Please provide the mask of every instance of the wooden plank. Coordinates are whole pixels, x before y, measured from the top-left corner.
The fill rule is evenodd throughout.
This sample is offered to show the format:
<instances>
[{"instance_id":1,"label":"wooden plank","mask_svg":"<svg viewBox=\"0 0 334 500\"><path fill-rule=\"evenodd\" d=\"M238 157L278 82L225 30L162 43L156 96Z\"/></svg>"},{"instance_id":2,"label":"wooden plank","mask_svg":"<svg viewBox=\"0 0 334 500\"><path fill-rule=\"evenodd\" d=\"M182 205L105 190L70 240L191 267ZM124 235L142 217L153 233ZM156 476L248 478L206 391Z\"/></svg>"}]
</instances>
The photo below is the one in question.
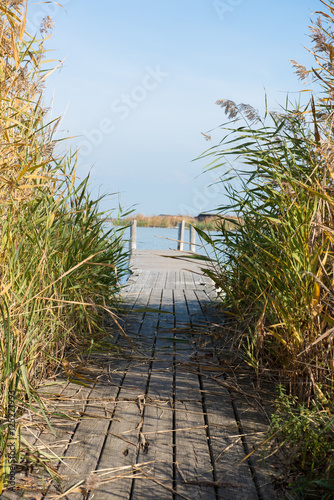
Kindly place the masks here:
<instances>
[{"instance_id":1,"label":"wooden plank","mask_svg":"<svg viewBox=\"0 0 334 500\"><path fill-rule=\"evenodd\" d=\"M123 327L127 334L131 334L133 339L133 335L137 335L140 333L140 329L145 316L144 310L146 307L150 298L151 293L151 289L144 289L136 294L136 301L130 314L126 315L126 316L123 320ZM126 344L123 342L124 346Z\"/></svg>"},{"instance_id":2,"label":"wooden plank","mask_svg":"<svg viewBox=\"0 0 334 500\"><path fill-rule=\"evenodd\" d=\"M140 326L143 320L145 312L141 310L146 307L150 294L146 291L144 292L140 292L136 295L135 302L132 309L131 308L130 314L126 314L122 321L122 325L124 329L125 329L127 333L133 333L138 332L138 326Z\"/></svg>"},{"instance_id":3,"label":"wooden plank","mask_svg":"<svg viewBox=\"0 0 334 500\"><path fill-rule=\"evenodd\" d=\"M181 328L186 326L190 326L190 322L187 305L185 299L184 291L182 290L174 290L174 296L175 316L176 326L181 329Z\"/></svg>"},{"instance_id":4,"label":"wooden plank","mask_svg":"<svg viewBox=\"0 0 334 500\"><path fill-rule=\"evenodd\" d=\"M206 291L200 291L196 290L194 292L197 298L203 314L206 319L208 325L218 325L223 328L224 322L224 317L222 311L222 303L216 299L211 299L208 295Z\"/></svg>"},{"instance_id":5,"label":"wooden plank","mask_svg":"<svg viewBox=\"0 0 334 500\"><path fill-rule=\"evenodd\" d=\"M191 271L187 271L187 264L188 263L184 262L184 269L180 269L182 270L176 272L176 284L174 288L183 290L187 288L193 289L194 288L194 284Z\"/></svg>"},{"instance_id":6,"label":"wooden plank","mask_svg":"<svg viewBox=\"0 0 334 500\"><path fill-rule=\"evenodd\" d=\"M91 472L95 470L112 418L115 406L115 401L118 391L118 386L121 382L123 377L123 372L119 372L114 375L109 383L102 384L98 384L89 397L89 404L86 406L85 411L74 433L72 441L66 451L65 460L71 469L66 464L61 464L58 471L65 479L61 489L65 492L76 484L81 480L88 477ZM75 500L82 500L82 493L77 493L72 493L68 498Z\"/></svg>"},{"instance_id":7,"label":"wooden plank","mask_svg":"<svg viewBox=\"0 0 334 500\"><path fill-rule=\"evenodd\" d=\"M121 310L123 310L123 308L126 313L126 310L131 310L133 306L136 301L137 296L142 292L143 288L143 286L135 286L135 284L134 284L126 290L122 288L121 297Z\"/></svg>"},{"instance_id":8,"label":"wooden plank","mask_svg":"<svg viewBox=\"0 0 334 500\"><path fill-rule=\"evenodd\" d=\"M182 280L184 285L183 288L186 289L194 289L194 286L193 273L189 271L185 271L185 270L181 272Z\"/></svg>"},{"instance_id":9,"label":"wooden plank","mask_svg":"<svg viewBox=\"0 0 334 500\"><path fill-rule=\"evenodd\" d=\"M145 407L142 432L148 443L148 449L140 449L137 459L138 463L152 461L150 476L155 479L142 479L134 481L132 493L132 498L161 498L172 499L173 477L173 410L172 406L173 396L173 358L164 354L163 358L159 360L159 350L169 348L172 355L173 340L165 341L167 335L172 338L172 334L167 330L174 327L174 316L170 314L160 314L157 336L155 347L156 351L150 374L149 385L147 395L147 403ZM161 301L161 310L173 313L173 295L171 289L163 289Z\"/></svg>"},{"instance_id":10,"label":"wooden plank","mask_svg":"<svg viewBox=\"0 0 334 500\"><path fill-rule=\"evenodd\" d=\"M205 266L204 262L199 263L199 262L193 259L186 260L187 252L180 252L171 249L169 250L137 250L131 259L130 267L133 271L140 270L146 270L150 271L155 270L160 271L177 271L185 269L191 269L200 272L201 267ZM170 259L166 257L172 257Z\"/></svg>"},{"instance_id":11,"label":"wooden plank","mask_svg":"<svg viewBox=\"0 0 334 500\"><path fill-rule=\"evenodd\" d=\"M134 291L127 293L122 294L122 303L119 312L122 316L119 322L123 329L130 333L131 329L131 325L136 324L140 324L143 318L144 313L136 313L135 310L145 307L147 299L144 299L145 295L143 291L141 286ZM120 331L115 338L116 345L122 337L122 333Z\"/></svg>"},{"instance_id":12,"label":"wooden plank","mask_svg":"<svg viewBox=\"0 0 334 500\"><path fill-rule=\"evenodd\" d=\"M147 281L149 274L150 274L148 270L134 270L132 275L129 278L127 282L122 288L122 294L124 293L131 292L144 287Z\"/></svg>"},{"instance_id":13,"label":"wooden plank","mask_svg":"<svg viewBox=\"0 0 334 500\"><path fill-rule=\"evenodd\" d=\"M195 290L194 292L196 296L201 308L203 312L204 315L206 311L208 307L212 309L213 304L213 300L209 293L205 290ZM222 319L221 314L218 318Z\"/></svg>"},{"instance_id":14,"label":"wooden plank","mask_svg":"<svg viewBox=\"0 0 334 500\"><path fill-rule=\"evenodd\" d=\"M142 283L140 283L140 278L143 273L138 273L133 279L133 283L128 290L124 289L123 288L121 297L122 301L119 312L122 316L120 323L123 329L127 331L128 334L131 333L135 334L136 326L133 330L133 325L140 325L144 317L144 313L137 313L135 309L140 309L146 306L148 293L144 288L146 282L149 274L147 271L144 271L145 276ZM115 337L115 344L120 344L126 347L126 340L120 331ZM137 276L139 283L135 281Z\"/></svg>"},{"instance_id":15,"label":"wooden plank","mask_svg":"<svg viewBox=\"0 0 334 500\"><path fill-rule=\"evenodd\" d=\"M146 446L139 449L139 453L137 459L137 463L142 463L146 461L152 462L150 467L149 476L154 479L142 479L134 480L132 494L132 498L157 498L172 499L173 475L173 414L171 405L173 389L173 373L170 369L171 362L154 362L150 377L150 381L144 413L143 425L141 431L144 437Z\"/></svg>"},{"instance_id":16,"label":"wooden plank","mask_svg":"<svg viewBox=\"0 0 334 500\"><path fill-rule=\"evenodd\" d=\"M203 395L207 412L207 419L210 431L210 439L214 462L215 475L217 482L222 484L218 490L219 497L223 500L258 500L258 495L249 466L247 461L240 463L245 457L245 452L237 423L235 417L231 399L228 390L219 386L209 378L202 377Z\"/></svg>"},{"instance_id":17,"label":"wooden plank","mask_svg":"<svg viewBox=\"0 0 334 500\"><path fill-rule=\"evenodd\" d=\"M191 322L189 317L187 304L186 304L184 292L180 290L174 290L175 326L176 324L176 329L174 335L175 347L176 345L175 354L175 362L178 364L189 360L194 353L194 351L191 345L193 333Z\"/></svg>"},{"instance_id":18,"label":"wooden plank","mask_svg":"<svg viewBox=\"0 0 334 500\"><path fill-rule=\"evenodd\" d=\"M184 284L181 275L181 271L176 271L175 274L175 282L174 289L182 289L184 288Z\"/></svg>"},{"instance_id":19,"label":"wooden plank","mask_svg":"<svg viewBox=\"0 0 334 500\"><path fill-rule=\"evenodd\" d=\"M22 431L22 436L31 446L40 451L46 448L43 444L51 444L51 440L47 443L45 437L46 433L50 433L43 418L36 418L35 415L33 419ZM66 380L41 387L38 391L40 395L44 396L45 400L49 400L63 397L66 389L68 394L72 392L73 396L78 390L78 388L68 387L68 384ZM18 490L10 491L5 491L3 498L10 500L22 498L22 489L26 487L27 478L25 472L20 472L15 474L15 480ZM39 473L36 469L30 474L32 482L36 483L36 493L41 486L40 481L41 478ZM60 447L52 447L54 452L59 455L59 448L63 450L70 438L69 435L65 437L63 445ZM50 420L55 430L61 419L57 418L54 418ZM55 456L54 464L57 464L58 460ZM51 453L47 450L44 450L49 454ZM54 442L56 438L53 437ZM49 410L51 409L49 404Z\"/></svg>"},{"instance_id":20,"label":"wooden plank","mask_svg":"<svg viewBox=\"0 0 334 500\"><path fill-rule=\"evenodd\" d=\"M157 337L155 343L155 349L154 362L152 366L152 373L156 370L157 363L159 368L161 362L167 363L168 368L172 373L173 359L173 338L174 318L173 309L174 311L173 298L173 291L170 289L162 289L161 308L162 313L159 314L159 325L157 331ZM157 385L158 388L159 381Z\"/></svg>"},{"instance_id":21,"label":"wooden plank","mask_svg":"<svg viewBox=\"0 0 334 500\"><path fill-rule=\"evenodd\" d=\"M222 295L219 294L214 284L215 283L211 283L206 286L204 290L207 296L207 300L210 304L210 302L215 302L217 301L221 303L224 299L224 292L221 292Z\"/></svg>"},{"instance_id":22,"label":"wooden plank","mask_svg":"<svg viewBox=\"0 0 334 500\"><path fill-rule=\"evenodd\" d=\"M205 274L201 271L200 273L193 273L194 287L195 290L200 290L204 291L208 294L215 290L215 285L211 278Z\"/></svg>"},{"instance_id":23,"label":"wooden plank","mask_svg":"<svg viewBox=\"0 0 334 500\"><path fill-rule=\"evenodd\" d=\"M262 441L268 426L268 420L265 414L256 402L260 399L251 385L251 381L253 372L247 373L247 370L241 369L237 376L237 382L239 387L244 390L246 394L253 394L255 398L247 398L240 394L236 393L232 393L233 405L237 415L237 419L242 421L240 429L247 435L242 438L244 442L244 455L257 447ZM279 492L273 488L273 477L269 473L269 469L268 465L276 461L273 459L265 464L261 461L261 455L262 449L260 451L251 456L248 461L251 465L253 473L256 477L256 483L257 491L263 499L267 500L281 498ZM221 314L217 313L217 310L209 305L206 291L197 291L195 293L199 300L207 320L217 324L222 321ZM271 413L271 409L267 404L267 412ZM228 338L225 342L227 346L230 345ZM268 394L272 391L272 387L267 389ZM218 384L216 384L216 392L218 389ZM203 379L204 386L207 382ZM239 473L238 477L243 477Z\"/></svg>"},{"instance_id":24,"label":"wooden plank","mask_svg":"<svg viewBox=\"0 0 334 500\"><path fill-rule=\"evenodd\" d=\"M158 278L159 274L159 272L155 270L152 270L149 274L147 281L145 284L145 288L147 289L154 288Z\"/></svg>"},{"instance_id":25,"label":"wooden plank","mask_svg":"<svg viewBox=\"0 0 334 500\"><path fill-rule=\"evenodd\" d=\"M67 388L62 397L67 397L67 401L59 401L57 404L57 409L69 412L75 420L69 420L66 418L58 418L52 419L52 427L56 435L56 438L46 429L42 434L40 438L41 439L40 448L47 447L45 451L53 450L60 458L60 460L55 458L54 465L57 469L63 462L68 467L72 467L65 456L70 442L72 440L80 418L80 412L84 412L87 406L88 400L92 390L86 387L81 387L71 383ZM60 491L54 481L47 490L47 494L53 494Z\"/></svg>"},{"instance_id":26,"label":"wooden plank","mask_svg":"<svg viewBox=\"0 0 334 500\"><path fill-rule=\"evenodd\" d=\"M142 441L140 433L143 425L143 412L150 365L150 356L146 359L133 361L125 376L124 381L117 399L117 403L114 417L99 460L97 470L103 471L105 469L126 467L137 464L138 447ZM116 481L101 484L94 492L94 500L102 500L112 495L116 498L129 498L132 487L132 467L118 473L121 477ZM145 313L142 324L136 326L145 340L150 340L151 344L147 343L148 348L152 349L159 317L158 313ZM148 307L160 307L161 290L153 290L149 296ZM112 474L117 475L117 471Z\"/></svg>"},{"instance_id":27,"label":"wooden plank","mask_svg":"<svg viewBox=\"0 0 334 500\"><path fill-rule=\"evenodd\" d=\"M158 311L160 307L161 295L161 289L152 289L150 294L148 304L144 307L148 310L144 313L142 322L139 329L137 346L138 346L140 353L150 357L152 354L152 349L156 334L159 315Z\"/></svg>"},{"instance_id":28,"label":"wooden plank","mask_svg":"<svg viewBox=\"0 0 334 500\"><path fill-rule=\"evenodd\" d=\"M164 351L173 352L173 340L169 340L173 338L173 331L175 319L174 314L174 304L173 289L163 289L161 299L161 310L166 312L168 314L160 313L159 318L159 323L158 334L156 342L156 356L159 356L160 350Z\"/></svg>"},{"instance_id":29,"label":"wooden plank","mask_svg":"<svg viewBox=\"0 0 334 500\"><path fill-rule=\"evenodd\" d=\"M209 299L214 300L217 298L217 294L216 290L215 285L211 278L204 274L192 273L193 275L194 285L194 289L198 291L204 291L207 295Z\"/></svg>"},{"instance_id":30,"label":"wooden plank","mask_svg":"<svg viewBox=\"0 0 334 500\"><path fill-rule=\"evenodd\" d=\"M41 417L39 418L35 416L31 422L23 421L23 425L21 431L21 435L24 440L31 446L35 445L40 435L45 424L44 418ZM56 382L51 382L49 381L42 386L38 390L38 394L44 401L50 399L50 397L54 398L58 396L61 397L62 393L65 391L68 384L66 380L60 381L59 380ZM30 432L31 429L34 432Z\"/></svg>"},{"instance_id":31,"label":"wooden plank","mask_svg":"<svg viewBox=\"0 0 334 500\"><path fill-rule=\"evenodd\" d=\"M167 275L165 271L163 271L158 273L158 277L156 282L155 284L155 288L161 289L165 288L166 283Z\"/></svg>"},{"instance_id":32,"label":"wooden plank","mask_svg":"<svg viewBox=\"0 0 334 500\"><path fill-rule=\"evenodd\" d=\"M46 426L36 441L35 446L42 454L44 450L49 455L55 454L55 459L50 461L52 466L57 467L60 462L63 458L69 442L75 431L79 418L70 421L68 418L52 417L51 422L55 437ZM76 384L69 383L66 387L65 391L60 396L56 406L59 411L70 411L75 418L75 412L85 411L87 402L91 389L83 387L78 388ZM36 485L32 491L41 492L43 479L47 483L48 475L43 470L43 468L36 468L30 476L31 484ZM15 492L10 492L11 496L8 495L8 500L22 498L22 490L27 488L25 481L17 481L19 490ZM56 492L54 483L48 490L48 492Z\"/></svg>"},{"instance_id":33,"label":"wooden plank","mask_svg":"<svg viewBox=\"0 0 334 500\"><path fill-rule=\"evenodd\" d=\"M115 420L113 421L107 436L98 465L99 477L104 478L119 476L118 480L114 482L101 483L94 492L94 500L103 500L107 498L129 498L131 489L132 479L132 467L136 462L138 439L138 432L137 428L141 421L140 411L136 401L125 401L120 403L118 402L116 407ZM102 475L110 469L110 474ZM120 468L131 466L127 469Z\"/></svg>"},{"instance_id":34,"label":"wooden plank","mask_svg":"<svg viewBox=\"0 0 334 500\"><path fill-rule=\"evenodd\" d=\"M139 364L133 363L126 375L118 397L116 403L114 418L112 422L96 469L102 471L106 469L117 468L133 465L136 463L138 441L138 427L141 423L142 419L140 404L141 399L145 393L148 370L148 364ZM94 494L94 500L102 500L114 494L116 498L129 498L132 480L127 476L132 475L132 468L125 471L126 475L117 481L99 485Z\"/></svg>"},{"instance_id":35,"label":"wooden plank","mask_svg":"<svg viewBox=\"0 0 334 500\"><path fill-rule=\"evenodd\" d=\"M164 286L168 289L175 289L176 283L176 271L168 271L167 274L166 285Z\"/></svg>"},{"instance_id":36,"label":"wooden plank","mask_svg":"<svg viewBox=\"0 0 334 500\"><path fill-rule=\"evenodd\" d=\"M172 433L173 419L171 402L173 394L173 374L172 370L173 360L170 356L168 360L161 361L158 357L159 348L166 345L160 336L166 334L166 328L174 325L174 315L159 314L158 320L157 337L155 345L156 352L150 373L148 390L145 398L146 404L143 408L143 423L141 431L148 445L147 449L140 448L137 458L137 464L147 461L152 462L149 473L150 478L134 480L132 490L132 498L172 498L173 474L173 437ZM155 293L160 301L162 310L173 313L173 301L172 290L164 290L161 298L159 289L152 291L152 297Z\"/></svg>"},{"instance_id":37,"label":"wooden plank","mask_svg":"<svg viewBox=\"0 0 334 500\"><path fill-rule=\"evenodd\" d=\"M196 273L193 273L192 276L194 284L194 289L203 289L204 285L204 276L200 274Z\"/></svg>"},{"instance_id":38,"label":"wooden plank","mask_svg":"<svg viewBox=\"0 0 334 500\"><path fill-rule=\"evenodd\" d=\"M200 304L194 290L186 289L184 293L185 293L185 297L188 309L190 321L192 325L196 326L196 330L199 326L204 328L207 327L207 321L204 315Z\"/></svg>"},{"instance_id":39,"label":"wooden plank","mask_svg":"<svg viewBox=\"0 0 334 500\"><path fill-rule=\"evenodd\" d=\"M244 434L244 445L247 452L257 449L263 440L269 425L269 421L263 406L259 405L260 399L259 394L254 389L252 385L252 376L248 375L244 371L244 374L238 374L237 379L239 387L245 391L245 394L252 394L255 398L251 398L237 393L233 393L232 397L236 415L240 423L240 428ZM264 462L261 454L263 450L260 448L248 459L253 470L258 490L263 500L282 499L282 493L273 488L275 480L273 472L277 464L274 456ZM274 409L269 407L269 403L264 404L270 412ZM274 465L270 474L269 469L270 465ZM271 387L272 394L274 394L274 387Z\"/></svg>"},{"instance_id":40,"label":"wooden plank","mask_svg":"<svg viewBox=\"0 0 334 500\"><path fill-rule=\"evenodd\" d=\"M177 493L185 496L190 499L216 500L216 493L214 487L201 485L204 482L212 483L214 479L212 469L203 413L199 384L197 376L193 374L183 373L179 369L176 373L175 406L176 436L175 435L176 447L176 460L177 464L176 477L177 482L176 487ZM187 482L197 482L197 484L187 484Z\"/></svg>"},{"instance_id":41,"label":"wooden plank","mask_svg":"<svg viewBox=\"0 0 334 500\"><path fill-rule=\"evenodd\" d=\"M176 358L175 373L175 453L178 466L176 472L176 487L177 493L184 495L190 499L216 500L216 492L212 486L201 486L200 481L213 482L213 476L202 404L199 382L197 375L182 371L182 366L179 362L189 358L192 351L189 344L187 350L183 347L182 352L179 344L175 343ZM188 311L184 295L174 290L174 303L176 322L176 328L189 321ZM198 481L198 485L187 484L187 481ZM188 429L183 431L179 429Z\"/></svg>"}]
</instances>

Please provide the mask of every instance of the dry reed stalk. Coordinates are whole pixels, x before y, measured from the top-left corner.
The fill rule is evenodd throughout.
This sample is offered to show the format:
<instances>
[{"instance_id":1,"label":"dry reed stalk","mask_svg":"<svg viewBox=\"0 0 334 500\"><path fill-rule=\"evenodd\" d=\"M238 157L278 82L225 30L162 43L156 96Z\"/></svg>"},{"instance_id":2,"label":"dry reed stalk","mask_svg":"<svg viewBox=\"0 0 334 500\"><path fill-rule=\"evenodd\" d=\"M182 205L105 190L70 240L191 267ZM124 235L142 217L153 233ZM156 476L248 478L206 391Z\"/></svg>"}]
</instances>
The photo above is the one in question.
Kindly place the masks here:
<instances>
[{"instance_id":1,"label":"dry reed stalk","mask_svg":"<svg viewBox=\"0 0 334 500\"><path fill-rule=\"evenodd\" d=\"M222 127L226 135L220 144L202 154L203 158L214 157L208 168L231 166L229 157L245 164L246 169L234 163L221 177L229 202L217 210L223 215L233 208L239 218L236 222L236 230L232 231L221 223L219 227L220 237L206 237L216 250L220 268L205 271L225 293L223 308L228 321L227 329L235 336L230 340L240 348L244 359L260 374L273 374L286 388L277 399L278 409L272 420L273 427L289 445L291 465L304 476L300 488L305 492L321 491L322 498L329 498L333 491L333 458L328 452L328 442L333 440L334 338L334 239L333 235L334 217L334 142L333 138L334 122L334 64L334 1L321 0L325 10L316 13L320 16L311 26L312 53L316 64L311 71L292 60L297 76L303 81L309 77L313 77L313 90L306 105L291 105L288 99L282 113L266 111L266 121L259 121L255 127L256 113L251 109L227 99L216 101L233 122ZM246 122L241 126L234 124L243 112ZM234 180L239 183L237 189L231 182L231 171L235 173Z\"/></svg>"},{"instance_id":2,"label":"dry reed stalk","mask_svg":"<svg viewBox=\"0 0 334 500\"><path fill-rule=\"evenodd\" d=\"M20 436L20 412L33 407L36 414L48 421L46 405L36 391L38 383L46 376L54 375L62 365L63 358L80 347L83 356L87 356L96 343L106 343L105 313L121 331L115 312L118 302L119 280L124 272L128 256L124 252L121 232L113 229L106 231L104 223L108 216L98 211L99 200L92 200L88 191L88 177L79 184L75 183L75 155L61 155L55 151L54 135L59 120L47 123L47 112L42 99L44 81L55 68L47 70L42 69L45 54L44 43L52 26L52 19L44 18L39 35L31 36L26 32L27 4L26 0L1 0L0 5L0 225L1 236L0 251L0 311L1 315L0 336L0 417L1 421L0 442L0 495L4 487L10 466L7 451L11 437L9 431L10 393L15 404L17 423L15 435L18 462L22 459Z\"/></svg>"}]
</instances>

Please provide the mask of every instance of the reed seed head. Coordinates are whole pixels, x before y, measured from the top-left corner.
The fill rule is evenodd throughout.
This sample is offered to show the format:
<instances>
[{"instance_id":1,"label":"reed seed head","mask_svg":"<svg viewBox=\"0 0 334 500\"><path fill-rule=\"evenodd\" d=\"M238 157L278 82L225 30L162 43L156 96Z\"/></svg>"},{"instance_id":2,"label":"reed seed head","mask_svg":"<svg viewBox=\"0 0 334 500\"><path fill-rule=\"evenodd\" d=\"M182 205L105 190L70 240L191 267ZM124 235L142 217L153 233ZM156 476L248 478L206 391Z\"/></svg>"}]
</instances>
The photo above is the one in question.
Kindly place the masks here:
<instances>
[{"instance_id":1,"label":"reed seed head","mask_svg":"<svg viewBox=\"0 0 334 500\"><path fill-rule=\"evenodd\" d=\"M40 29L41 33L45 33L46 34L50 31L52 30L55 25L54 22L50 16L47 16L43 18Z\"/></svg>"},{"instance_id":2,"label":"reed seed head","mask_svg":"<svg viewBox=\"0 0 334 500\"><path fill-rule=\"evenodd\" d=\"M229 119L232 119L236 117L238 113L238 108L234 101L226 99L221 99L216 101L216 104L223 108L226 115L227 115Z\"/></svg>"},{"instance_id":3,"label":"reed seed head","mask_svg":"<svg viewBox=\"0 0 334 500\"><path fill-rule=\"evenodd\" d=\"M300 80L303 81L307 79L309 72L306 68L306 67L300 64L294 60L290 60L290 61L295 69L295 72Z\"/></svg>"},{"instance_id":4,"label":"reed seed head","mask_svg":"<svg viewBox=\"0 0 334 500\"><path fill-rule=\"evenodd\" d=\"M252 123L257 123L261 121L258 111L250 105L248 104L241 103L238 107L241 113L243 113L248 120Z\"/></svg>"},{"instance_id":5,"label":"reed seed head","mask_svg":"<svg viewBox=\"0 0 334 500\"><path fill-rule=\"evenodd\" d=\"M329 47L327 38L325 34L324 33L324 29L322 25L322 21L320 17L318 19L315 26L311 26L310 28L311 32L311 39L313 40L314 46L314 51L318 53L323 52L327 52L328 48Z\"/></svg>"}]
</instances>

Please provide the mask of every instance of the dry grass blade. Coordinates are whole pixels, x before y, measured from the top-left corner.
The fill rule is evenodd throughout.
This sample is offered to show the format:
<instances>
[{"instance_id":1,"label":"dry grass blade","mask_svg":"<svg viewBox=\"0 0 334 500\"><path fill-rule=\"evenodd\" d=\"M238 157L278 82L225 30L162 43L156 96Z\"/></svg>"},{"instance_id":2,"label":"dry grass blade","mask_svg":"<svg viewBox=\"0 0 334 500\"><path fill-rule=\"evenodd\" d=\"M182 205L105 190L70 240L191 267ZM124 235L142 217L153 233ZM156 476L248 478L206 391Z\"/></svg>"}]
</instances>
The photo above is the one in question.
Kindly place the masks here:
<instances>
[{"instance_id":1,"label":"dry grass blade","mask_svg":"<svg viewBox=\"0 0 334 500\"><path fill-rule=\"evenodd\" d=\"M157 431L151 431L145 432L145 435L156 434L161 434L175 432L179 432L190 431L196 429L205 429L209 427L206 425L202 426L198 426L183 428L174 429Z\"/></svg>"},{"instance_id":2,"label":"dry grass blade","mask_svg":"<svg viewBox=\"0 0 334 500\"><path fill-rule=\"evenodd\" d=\"M94 488L98 488L99 485L122 480L123 479L140 479L141 477L145 478L146 474L142 468L157 462L154 461L150 461L137 464L115 468L96 470L91 472L87 479L82 479L68 489L62 494L53 496L51 500L60 500L73 493L81 493L86 495L88 492L93 483ZM104 478L111 473L114 474L110 477ZM88 486L87 483L88 478L89 479Z\"/></svg>"}]
</instances>

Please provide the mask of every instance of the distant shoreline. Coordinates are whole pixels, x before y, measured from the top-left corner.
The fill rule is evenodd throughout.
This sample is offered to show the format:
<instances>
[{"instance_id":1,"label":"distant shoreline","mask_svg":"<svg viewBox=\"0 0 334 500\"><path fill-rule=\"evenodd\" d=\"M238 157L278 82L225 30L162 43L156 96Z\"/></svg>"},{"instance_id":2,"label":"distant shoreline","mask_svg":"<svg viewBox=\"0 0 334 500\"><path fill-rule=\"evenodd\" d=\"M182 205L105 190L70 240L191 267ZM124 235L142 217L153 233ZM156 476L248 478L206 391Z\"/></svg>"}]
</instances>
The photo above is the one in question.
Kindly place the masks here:
<instances>
[{"instance_id":1,"label":"distant shoreline","mask_svg":"<svg viewBox=\"0 0 334 500\"><path fill-rule=\"evenodd\" d=\"M176 228L181 221L185 220L187 229L191 224L202 230L215 231L219 223L223 219L233 219L237 221L239 219L234 216L228 216L224 217L216 214L200 214L196 217L187 216L159 215L147 216L142 214L138 214L133 216L128 216L123 219L107 219L107 222L113 223L114 225L121 226L129 225L133 220L137 220L137 227L143 227ZM233 222L229 222L230 228L234 227Z\"/></svg>"}]
</instances>

